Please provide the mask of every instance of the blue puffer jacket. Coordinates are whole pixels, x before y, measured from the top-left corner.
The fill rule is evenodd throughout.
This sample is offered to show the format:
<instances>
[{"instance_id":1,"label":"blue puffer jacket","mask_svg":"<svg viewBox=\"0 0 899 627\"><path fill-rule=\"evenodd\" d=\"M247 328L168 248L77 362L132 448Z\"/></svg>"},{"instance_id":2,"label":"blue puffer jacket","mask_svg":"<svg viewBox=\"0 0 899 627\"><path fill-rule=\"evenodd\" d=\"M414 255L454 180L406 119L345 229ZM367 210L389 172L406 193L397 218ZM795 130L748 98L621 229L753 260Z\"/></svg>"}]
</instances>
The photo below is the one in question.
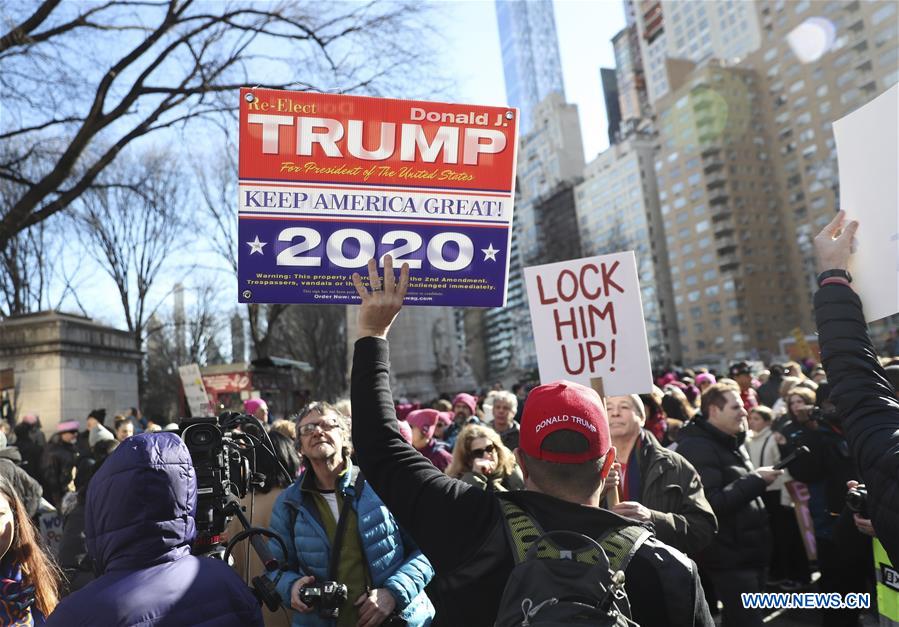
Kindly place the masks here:
<instances>
[{"instance_id":1,"label":"blue puffer jacket","mask_svg":"<svg viewBox=\"0 0 899 627\"><path fill-rule=\"evenodd\" d=\"M261 609L248 588L226 564L219 560L190 555L190 544L196 533L197 484L189 453L180 438L169 432L136 435L124 441L93 476L88 489L85 517L85 532L88 552L93 559L96 571L103 574L87 586L62 600L47 621L49 627L209 626L218 627L263 626Z\"/></svg>"},{"instance_id":2,"label":"blue puffer jacket","mask_svg":"<svg viewBox=\"0 0 899 627\"><path fill-rule=\"evenodd\" d=\"M392 516L367 482L363 484L361 495L356 495L351 475L355 481L356 471L351 467L342 476L338 487L345 497L349 496L357 516L359 532L373 587L388 589L395 598L399 615L410 627L429 626L434 615L434 608L423 590L435 573L432 566L407 534L402 531ZM314 575L319 582L327 579L330 556L330 544L315 504L309 499L304 500L301 477L279 495L272 512L271 529L283 539L288 549L288 555L284 556L279 544L271 540L269 545L275 557L288 564L289 569L277 578L277 588L285 606L290 608L290 591L297 579L304 575ZM337 621L321 619L316 613L295 613L292 625L296 627L332 627Z\"/></svg>"}]
</instances>

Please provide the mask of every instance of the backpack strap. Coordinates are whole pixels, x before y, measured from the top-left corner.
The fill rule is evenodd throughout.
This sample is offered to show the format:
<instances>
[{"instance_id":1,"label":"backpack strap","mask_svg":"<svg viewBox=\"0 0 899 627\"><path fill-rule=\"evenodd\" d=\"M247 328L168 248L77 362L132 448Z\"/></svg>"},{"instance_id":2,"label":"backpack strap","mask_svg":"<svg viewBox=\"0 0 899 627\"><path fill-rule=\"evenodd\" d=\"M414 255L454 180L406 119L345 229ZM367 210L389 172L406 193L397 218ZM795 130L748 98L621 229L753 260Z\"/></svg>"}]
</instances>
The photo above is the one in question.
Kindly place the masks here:
<instances>
[{"instance_id":1,"label":"backpack strap","mask_svg":"<svg viewBox=\"0 0 899 627\"><path fill-rule=\"evenodd\" d=\"M598 542L607 556L611 572L624 571L633 556L646 539L652 535L650 531L638 525L631 525L608 530ZM528 550L544 533L540 525L518 506L510 501L500 498L515 563L519 564L524 560ZM595 546L573 551L566 551L565 557L587 564L593 564L600 561ZM537 559L559 559L563 557L563 549L546 541L537 548Z\"/></svg>"}]
</instances>

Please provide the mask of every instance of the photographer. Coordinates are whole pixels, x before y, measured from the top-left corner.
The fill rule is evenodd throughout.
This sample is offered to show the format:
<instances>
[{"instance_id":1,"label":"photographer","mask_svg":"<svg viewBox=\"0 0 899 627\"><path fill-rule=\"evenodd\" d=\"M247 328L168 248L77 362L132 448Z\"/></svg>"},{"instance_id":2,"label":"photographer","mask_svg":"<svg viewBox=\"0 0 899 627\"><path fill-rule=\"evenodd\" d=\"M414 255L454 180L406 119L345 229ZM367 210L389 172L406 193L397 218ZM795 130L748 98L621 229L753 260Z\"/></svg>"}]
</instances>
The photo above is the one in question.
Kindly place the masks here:
<instances>
[{"instance_id":1,"label":"photographer","mask_svg":"<svg viewBox=\"0 0 899 627\"><path fill-rule=\"evenodd\" d=\"M190 555L191 543L196 533L197 486L196 475L187 447L177 435L169 433L145 433L131 438L112 453L93 476L88 487L85 515L85 531L88 552L100 576L87 586L65 598L52 613L46 623L48 627L184 625L209 624L218 627L263 626L259 604L238 576L223 561Z\"/></svg>"},{"instance_id":2,"label":"photographer","mask_svg":"<svg viewBox=\"0 0 899 627\"><path fill-rule=\"evenodd\" d=\"M850 286L851 279L846 271L854 235L858 227L857 221L844 224L845 214L841 211L814 240L818 264L820 289L815 295L815 309L819 340L824 366L833 387L831 398L837 408L851 452L868 490L868 512L876 533L893 564L899 563L899 407L894 390L877 358L868 334L860 300Z\"/></svg>"},{"instance_id":3,"label":"photographer","mask_svg":"<svg viewBox=\"0 0 899 627\"><path fill-rule=\"evenodd\" d=\"M297 429L298 447L303 459L304 473L279 496L272 512L271 527L286 543L288 554L284 555L278 543L269 543L274 556L287 565L287 570L272 576L284 604L297 610L293 622L294 627L307 626L374 627L385 624L404 624L412 627L429 625L435 611L423 590L433 576L433 568L414 543L402 530L374 491L351 461L351 438L345 419L329 404L316 402L305 406L298 418Z\"/></svg>"},{"instance_id":4,"label":"photographer","mask_svg":"<svg viewBox=\"0 0 899 627\"><path fill-rule=\"evenodd\" d=\"M799 426L786 446L782 447L782 455L791 454L793 447L806 446L809 453L798 457L787 466L793 478L806 484L809 495L808 507L813 523L818 564L821 575L818 585L820 591L846 593L867 591L867 575L871 564L870 542L856 531L846 510L847 481L858 477L842 429L842 423L837 409L830 400L831 386L822 381L815 393L799 388L792 389L789 399L790 412L798 418ZM822 625L856 625L860 612L856 609L838 609L822 613Z\"/></svg>"}]
</instances>

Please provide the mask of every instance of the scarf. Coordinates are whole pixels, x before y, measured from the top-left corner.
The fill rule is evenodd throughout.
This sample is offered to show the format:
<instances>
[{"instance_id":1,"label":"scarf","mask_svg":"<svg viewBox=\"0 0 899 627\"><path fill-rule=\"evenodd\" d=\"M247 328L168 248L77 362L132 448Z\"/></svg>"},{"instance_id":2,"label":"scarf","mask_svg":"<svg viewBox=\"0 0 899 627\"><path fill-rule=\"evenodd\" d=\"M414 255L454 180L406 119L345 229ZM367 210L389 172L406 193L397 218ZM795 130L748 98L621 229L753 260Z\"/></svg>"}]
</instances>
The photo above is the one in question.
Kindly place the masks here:
<instances>
[{"instance_id":1,"label":"scarf","mask_svg":"<svg viewBox=\"0 0 899 627\"><path fill-rule=\"evenodd\" d=\"M34 625L31 611L35 598L35 589L33 585L24 581L19 566L10 560L4 559L0 566L0 624L12 627L30 627Z\"/></svg>"}]
</instances>

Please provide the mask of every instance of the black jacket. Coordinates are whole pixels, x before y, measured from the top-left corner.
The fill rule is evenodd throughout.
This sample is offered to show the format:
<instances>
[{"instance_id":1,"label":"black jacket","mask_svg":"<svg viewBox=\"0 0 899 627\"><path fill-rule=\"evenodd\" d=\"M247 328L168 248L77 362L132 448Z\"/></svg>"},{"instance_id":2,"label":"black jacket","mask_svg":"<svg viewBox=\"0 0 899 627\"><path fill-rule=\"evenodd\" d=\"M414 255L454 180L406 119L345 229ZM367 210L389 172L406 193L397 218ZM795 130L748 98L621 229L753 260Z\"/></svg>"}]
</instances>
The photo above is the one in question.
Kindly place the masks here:
<instances>
[{"instance_id":1,"label":"black jacket","mask_svg":"<svg viewBox=\"0 0 899 627\"><path fill-rule=\"evenodd\" d=\"M66 492L73 476L72 472L76 464L78 457L76 443L67 443L61 439L59 434L55 434L46 447L42 461L42 470L44 493L45 498L57 508L61 506L62 498Z\"/></svg>"},{"instance_id":2,"label":"black jacket","mask_svg":"<svg viewBox=\"0 0 899 627\"><path fill-rule=\"evenodd\" d=\"M751 473L754 469L740 438L728 435L708 423L704 418L697 416L679 432L677 452L693 464L701 477L705 494L718 520L718 533L712 543L700 552L698 560L702 566L714 569L762 568L768 565L770 546L770 534L767 514L762 498L767 486L762 477Z\"/></svg>"},{"instance_id":3,"label":"black jacket","mask_svg":"<svg viewBox=\"0 0 899 627\"><path fill-rule=\"evenodd\" d=\"M368 337L356 342L352 375L353 435L358 461L369 483L435 567L439 593L433 599L437 608L436 623L458 627L491 627L495 622L500 598L514 563L499 499L494 492L477 489L444 475L405 441L399 433L389 383L388 345L384 340ZM651 537L638 549L626 570L626 588L635 621L641 625L713 625L693 562L679 552ZM529 513L546 531L567 529L597 538L609 529L634 524L606 510L579 505L525 490L504 494Z\"/></svg>"},{"instance_id":4,"label":"black jacket","mask_svg":"<svg viewBox=\"0 0 899 627\"><path fill-rule=\"evenodd\" d=\"M833 387L830 398L837 406L852 456L868 489L868 511L878 537L894 564L899 563L899 405L893 388L878 361L866 327L860 300L850 287L832 284L823 287L815 295L815 311L822 357L828 380Z\"/></svg>"},{"instance_id":5,"label":"black jacket","mask_svg":"<svg viewBox=\"0 0 899 627\"><path fill-rule=\"evenodd\" d=\"M782 458L791 453L795 447L804 446L809 447L809 453L797 458L786 467L793 478L807 484L821 483L825 491L827 512L837 516L844 509L847 490L846 482L851 479L859 479L859 474L855 471L845 438L832 426L824 422L817 424L811 422L802 427L788 440L788 444L781 447Z\"/></svg>"},{"instance_id":6,"label":"black jacket","mask_svg":"<svg viewBox=\"0 0 899 627\"><path fill-rule=\"evenodd\" d=\"M768 381L764 383L757 389L757 393L760 404L764 405L770 408L775 404L780 397L780 387L783 381L781 377L769 377Z\"/></svg>"}]
</instances>

